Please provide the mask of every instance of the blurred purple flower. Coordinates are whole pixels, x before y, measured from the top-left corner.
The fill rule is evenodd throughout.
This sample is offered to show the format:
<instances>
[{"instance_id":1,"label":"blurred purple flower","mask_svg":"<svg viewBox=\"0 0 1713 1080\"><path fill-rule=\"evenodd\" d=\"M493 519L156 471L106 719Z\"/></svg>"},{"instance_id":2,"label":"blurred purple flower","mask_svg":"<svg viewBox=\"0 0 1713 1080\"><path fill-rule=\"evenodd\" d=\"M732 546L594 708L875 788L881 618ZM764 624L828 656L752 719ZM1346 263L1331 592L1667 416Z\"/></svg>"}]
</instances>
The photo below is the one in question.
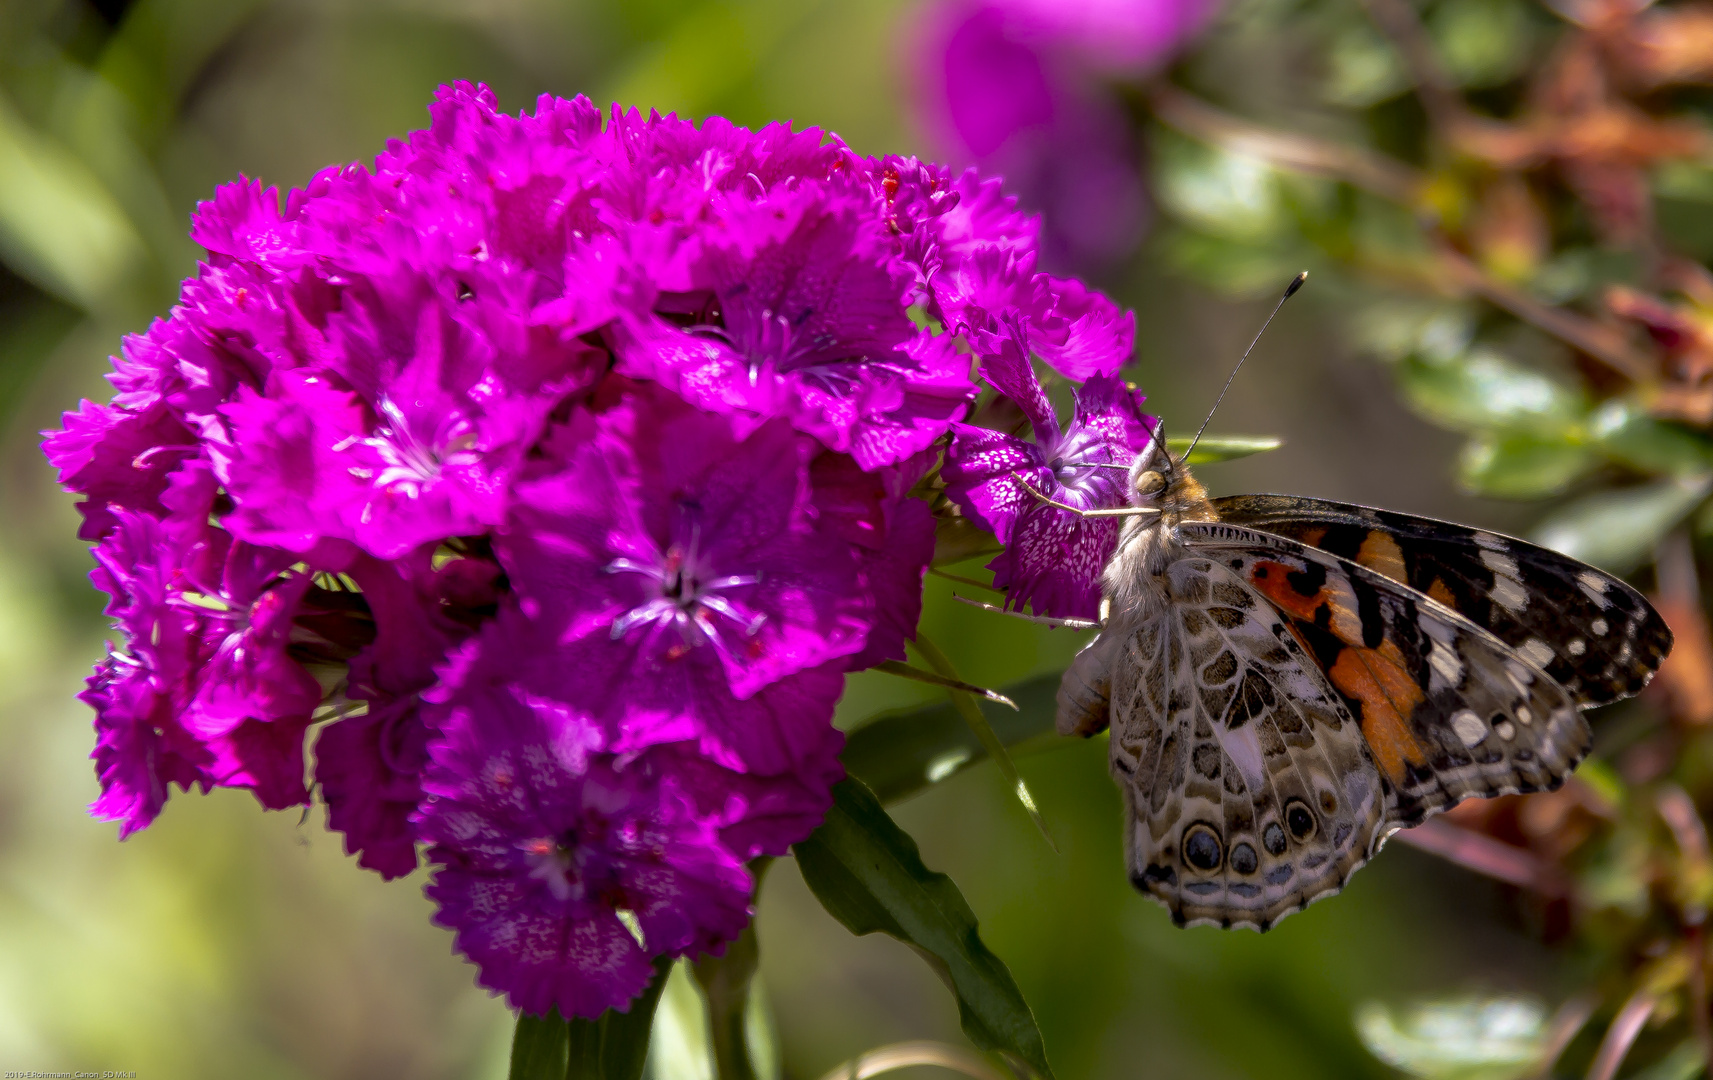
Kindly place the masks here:
<instances>
[{"instance_id":1,"label":"blurred purple flower","mask_svg":"<svg viewBox=\"0 0 1713 1080\"><path fill-rule=\"evenodd\" d=\"M1098 618L1101 572L1117 541L1119 522L1110 518L1089 519L1042 502L1037 494L1079 509L1114 508L1128 504L1126 468L1146 445L1157 422L1142 412L1143 396L1113 376L1095 375L1075 391L1075 416L1063 431L1027 360L1020 330L1014 326L1009 334L991 343L981 372L995 388L1018 405L1034 427L1034 443L996 431L958 423L942 471L947 494L964 513L995 535L1006 548L990 564L996 587L1006 593L1006 608L1020 611L1026 603L1038 614L1061 617Z\"/></svg>"},{"instance_id":2,"label":"blurred purple flower","mask_svg":"<svg viewBox=\"0 0 1713 1080\"><path fill-rule=\"evenodd\" d=\"M1121 101L1100 83L1103 77L1130 77L1160 64L1201 28L1214 8L1213 0L1101 0L1091 3L1065 3L1052 0L936 0L922 17L917 40L919 101L934 137L954 158L1005 176L1009 185L1046 216L1045 247L1050 265L1089 268L1111 264L1131 252L1146 227L1147 204L1140 172L1140 152Z\"/></svg>"}]
</instances>

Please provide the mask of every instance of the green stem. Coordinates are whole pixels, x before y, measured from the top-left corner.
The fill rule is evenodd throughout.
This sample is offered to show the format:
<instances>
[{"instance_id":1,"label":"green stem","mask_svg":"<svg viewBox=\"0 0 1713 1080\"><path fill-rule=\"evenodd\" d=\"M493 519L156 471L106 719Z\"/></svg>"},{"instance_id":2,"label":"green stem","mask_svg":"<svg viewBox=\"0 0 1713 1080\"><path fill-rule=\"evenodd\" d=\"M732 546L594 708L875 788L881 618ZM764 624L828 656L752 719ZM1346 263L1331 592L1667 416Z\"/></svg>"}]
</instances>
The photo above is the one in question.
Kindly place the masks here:
<instances>
[{"instance_id":1,"label":"green stem","mask_svg":"<svg viewBox=\"0 0 1713 1080\"><path fill-rule=\"evenodd\" d=\"M712 1060L718 1080L756 1080L756 1072L750 1058L746 1035L745 1020L750 984L758 965L758 949L752 922L739 938L729 944L722 956L703 956L694 963L693 971L706 996Z\"/></svg>"},{"instance_id":2,"label":"green stem","mask_svg":"<svg viewBox=\"0 0 1713 1080\"><path fill-rule=\"evenodd\" d=\"M969 726L988 754L994 761L1014 793L1052 850L1058 851L1045 821L1006 747L990 724L973 696L961 690L947 689L952 705ZM947 679L962 682L949 658L918 630L914 646L935 671Z\"/></svg>"},{"instance_id":3,"label":"green stem","mask_svg":"<svg viewBox=\"0 0 1713 1080\"><path fill-rule=\"evenodd\" d=\"M752 917L751 925L718 956L704 955L693 962L692 971L706 998L711 1055L718 1080L757 1080L757 1072L751 1060L746 1026L747 1010L753 978L758 968L759 951ZM754 896L759 897L762 880L773 859L769 857L760 857L748 863L754 882Z\"/></svg>"}]
</instances>

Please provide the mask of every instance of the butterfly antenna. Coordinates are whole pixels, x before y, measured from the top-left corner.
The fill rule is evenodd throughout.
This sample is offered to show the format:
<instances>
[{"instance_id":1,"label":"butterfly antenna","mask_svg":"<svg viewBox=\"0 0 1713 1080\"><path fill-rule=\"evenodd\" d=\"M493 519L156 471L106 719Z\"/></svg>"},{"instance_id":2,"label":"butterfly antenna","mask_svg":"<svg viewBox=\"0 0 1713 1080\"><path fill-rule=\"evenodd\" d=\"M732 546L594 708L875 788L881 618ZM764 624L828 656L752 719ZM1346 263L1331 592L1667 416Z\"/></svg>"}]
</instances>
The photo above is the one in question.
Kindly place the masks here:
<instances>
[{"instance_id":1,"label":"butterfly antenna","mask_svg":"<svg viewBox=\"0 0 1713 1080\"><path fill-rule=\"evenodd\" d=\"M1233 382L1237 374L1265 331L1286 301L1300 289L1308 277L1308 271L1304 270L1297 275L1287 287L1277 304L1229 375L1219 395L1183 456L1183 460L1187 461L1211 419Z\"/></svg>"}]
</instances>

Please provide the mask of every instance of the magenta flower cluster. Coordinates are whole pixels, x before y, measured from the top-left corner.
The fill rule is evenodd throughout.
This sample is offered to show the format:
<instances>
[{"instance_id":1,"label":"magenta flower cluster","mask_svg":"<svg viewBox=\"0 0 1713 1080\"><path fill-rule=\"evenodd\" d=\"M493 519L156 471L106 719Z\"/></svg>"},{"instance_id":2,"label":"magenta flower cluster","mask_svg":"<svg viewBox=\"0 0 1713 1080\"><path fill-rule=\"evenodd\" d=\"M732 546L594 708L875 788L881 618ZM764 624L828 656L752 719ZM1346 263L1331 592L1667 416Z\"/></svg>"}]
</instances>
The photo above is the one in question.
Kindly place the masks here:
<instances>
[{"instance_id":1,"label":"magenta flower cluster","mask_svg":"<svg viewBox=\"0 0 1713 1080\"><path fill-rule=\"evenodd\" d=\"M1080 284L1037 272L1037 227L993 181L902 158L864 159L821 131L691 122L544 96L532 115L502 115L488 90L460 83L439 93L429 126L364 165L328 169L285 197L246 180L223 187L196 214L192 235L209 253L169 316L125 343L110 404L82 403L44 447L79 506L122 645L112 646L82 696L96 711L97 813L130 834L158 816L171 788L246 787L269 809L309 804L311 777L350 853L388 879L432 863L429 894L483 983L528 1012L588 1016L628 1003L648 981L653 958L716 951L747 925L753 888L746 861L784 852L818 825L842 771L833 712L847 672L905 656L935 545L937 491L1009 545L993 566L1012 606L1088 615L1112 528L1043 504L1031 490L1080 506L1122 503L1122 473L1088 464L1129 461L1150 431L1137 395L1114 377L1131 350L1132 318ZM977 370L1034 424L1035 441L962 423L981 390ZM1081 385L1070 424L1060 427L1030 357Z\"/></svg>"}]
</instances>

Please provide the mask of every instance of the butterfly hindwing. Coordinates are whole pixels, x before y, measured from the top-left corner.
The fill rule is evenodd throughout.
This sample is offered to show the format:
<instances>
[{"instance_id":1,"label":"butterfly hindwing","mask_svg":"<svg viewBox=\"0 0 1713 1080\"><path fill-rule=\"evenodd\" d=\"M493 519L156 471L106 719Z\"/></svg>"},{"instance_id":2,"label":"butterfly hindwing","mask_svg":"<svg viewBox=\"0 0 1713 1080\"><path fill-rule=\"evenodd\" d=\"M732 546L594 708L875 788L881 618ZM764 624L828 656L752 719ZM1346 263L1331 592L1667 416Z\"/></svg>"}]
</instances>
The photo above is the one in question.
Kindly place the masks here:
<instances>
[{"instance_id":1,"label":"butterfly hindwing","mask_svg":"<svg viewBox=\"0 0 1713 1080\"><path fill-rule=\"evenodd\" d=\"M1159 577L1165 603L1134 618L1115 618L1079 660L1109 677L1078 677L1061 698L1061 725L1086 728L1094 691L1109 693L1112 771L1125 795L1127 856L1133 883L1169 908L1177 922L1267 928L1277 919L1337 890L1375 850L1386 808L1379 775L1348 709L1278 612L1241 577L1215 559L1193 557L1174 560Z\"/></svg>"},{"instance_id":2,"label":"butterfly hindwing","mask_svg":"<svg viewBox=\"0 0 1713 1080\"><path fill-rule=\"evenodd\" d=\"M1354 562L1428 596L1484 628L1565 687L1582 707L1602 704L1638 693L1671 648L1672 633L1641 594L1619 579L1556 552L1517 539L1441 521L1353 505L1292 496L1244 495L1212 500L1221 520L1286 537Z\"/></svg>"},{"instance_id":3,"label":"butterfly hindwing","mask_svg":"<svg viewBox=\"0 0 1713 1080\"><path fill-rule=\"evenodd\" d=\"M1468 797L1555 789L1586 753L1592 736L1571 694L1527 655L1455 610L1391 576L1286 537L1224 522L1182 522L1177 538L1189 551L1218 561L1280 612L1357 721L1389 796L1388 820L1407 827Z\"/></svg>"}]
</instances>

